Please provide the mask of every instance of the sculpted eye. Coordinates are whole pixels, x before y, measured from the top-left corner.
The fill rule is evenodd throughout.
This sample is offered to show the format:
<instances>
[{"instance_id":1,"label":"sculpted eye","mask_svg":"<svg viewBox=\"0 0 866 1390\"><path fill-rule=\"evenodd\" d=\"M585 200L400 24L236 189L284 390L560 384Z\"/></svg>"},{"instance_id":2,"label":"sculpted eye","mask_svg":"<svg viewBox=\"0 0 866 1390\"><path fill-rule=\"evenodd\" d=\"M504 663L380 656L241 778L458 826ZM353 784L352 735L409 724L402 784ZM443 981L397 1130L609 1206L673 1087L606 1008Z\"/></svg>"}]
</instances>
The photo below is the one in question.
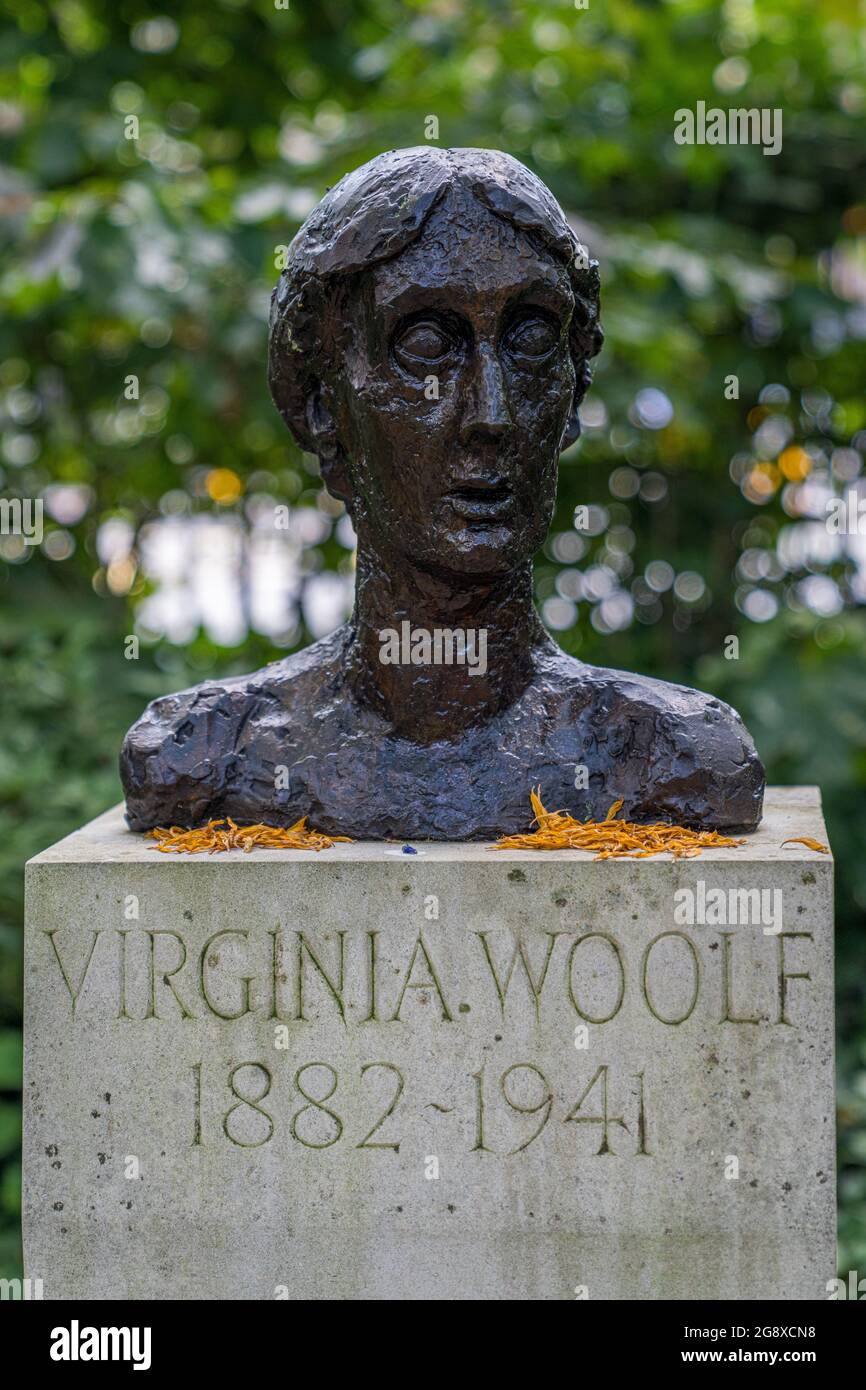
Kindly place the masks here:
<instances>
[{"instance_id":1,"label":"sculpted eye","mask_svg":"<svg viewBox=\"0 0 866 1390\"><path fill-rule=\"evenodd\" d=\"M528 358L540 358L546 356L557 345L559 338L559 331L550 321L540 318L527 318L520 321L509 331L506 342L508 352Z\"/></svg>"},{"instance_id":2,"label":"sculpted eye","mask_svg":"<svg viewBox=\"0 0 866 1390\"><path fill-rule=\"evenodd\" d=\"M394 349L399 361L410 369L417 364L433 364L442 359L451 349L453 345L451 338L435 323L427 321L415 322L398 334L394 344Z\"/></svg>"}]
</instances>

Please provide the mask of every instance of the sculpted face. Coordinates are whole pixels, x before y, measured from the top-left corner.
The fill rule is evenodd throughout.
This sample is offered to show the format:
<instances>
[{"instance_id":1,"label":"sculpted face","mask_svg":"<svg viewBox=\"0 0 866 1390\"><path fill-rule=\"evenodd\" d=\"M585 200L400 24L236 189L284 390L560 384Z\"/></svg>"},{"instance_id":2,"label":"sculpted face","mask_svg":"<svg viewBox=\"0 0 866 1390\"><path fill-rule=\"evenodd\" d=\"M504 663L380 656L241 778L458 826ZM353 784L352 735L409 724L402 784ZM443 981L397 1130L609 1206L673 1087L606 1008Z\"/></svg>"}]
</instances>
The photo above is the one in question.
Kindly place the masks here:
<instances>
[{"instance_id":1,"label":"sculpted face","mask_svg":"<svg viewBox=\"0 0 866 1390\"><path fill-rule=\"evenodd\" d=\"M330 404L346 458L357 530L370 536L379 555L408 560L419 568L474 580L500 575L531 558L549 530L555 499L558 454L574 396L575 372L569 349L569 328L575 300L565 268L534 247L529 237L483 208L470 194L455 189L433 213L419 238L394 258L360 275L360 290L348 302L349 333Z\"/></svg>"}]
</instances>

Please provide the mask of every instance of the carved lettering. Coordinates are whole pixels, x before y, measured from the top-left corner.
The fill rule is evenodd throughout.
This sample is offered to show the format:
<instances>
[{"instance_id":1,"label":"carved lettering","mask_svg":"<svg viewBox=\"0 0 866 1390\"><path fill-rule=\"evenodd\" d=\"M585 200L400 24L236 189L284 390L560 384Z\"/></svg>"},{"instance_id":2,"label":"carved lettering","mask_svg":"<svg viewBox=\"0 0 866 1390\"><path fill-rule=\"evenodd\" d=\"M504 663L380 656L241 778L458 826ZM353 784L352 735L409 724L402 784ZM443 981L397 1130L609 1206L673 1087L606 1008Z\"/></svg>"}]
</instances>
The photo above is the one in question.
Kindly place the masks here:
<instances>
[{"instance_id":1,"label":"carved lettering","mask_svg":"<svg viewBox=\"0 0 866 1390\"><path fill-rule=\"evenodd\" d=\"M799 932L783 932L777 935L779 1012L777 1023L788 1026L794 1026L786 1015L787 993L787 981L792 980L811 980L811 974L807 972L790 972L785 970L785 941L801 938L811 941L815 938L811 932L803 931Z\"/></svg>"},{"instance_id":2,"label":"carved lettering","mask_svg":"<svg viewBox=\"0 0 866 1390\"><path fill-rule=\"evenodd\" d=\"M676 1025L682 1023L691 1016L697 1003L700 990L700 964L697 951L693 943L685 933L677 931L669 931L657 935L648 945L643 956L642 982L643 992L648 1008L655 1018L668 1025ZM677 1017L665 1017L657 1008L651 997L649 986L649 970L651 954L660 941L678 939L685 943L691 958L693 974L692 996L687 1008Z\"/></svg>"},{"instance_id":3,"label":"carved lettering","mask_svg":"<svg viewBox=\"0 0 866 1390\"><path fill-rule=\"evenodd\" d=\"M479 932L479 936L483 947L485 958L491 974L504 1019L507 995L514 974L517 961L519 959L532 994L537 1019L539 1015L541 994L546 979L552 953L557 937L564 933L558 932L547 932L548 942L546 952L538 979L534 976L531 963L524 948L524 943L519 939L515 942L510 962L505 977L504 984L500 981L487 939L490 932Z\"/></svg>"},{"instance_id":4,"label":"carved lettering","mask_svg":"<svg viewBox=\"0 0 866 1390\"><path fill-rule=\"evenodd\" d=\"M723 1011L722 1022L758 1024L762 1021L761 1016L738 1016L732 1013L732 990L731 947L735 933L722 931L723 951L722 982L723 986Z\"/></svg>"},{"instance_id":5,"label":"carved lettering","mask_svg":"<svg viewBox=\"0 0 866 1390\"><path fill-rule=\"evenodd\" d=\"M612 1020L617 1014L622 1006L625 993L625 970L622 956L619 946L613 937L603 932L590 932L577 939L572 946L567 963L567 977L569 997L575 1010L584 1021L593 1024L603 1024ZM618 991L615 1004L609 1014L594 1016L579 1005L574 988L573 972L574 962L578 947L592 940L599 940L605 942L612 952L619 975Z\"/></svg>"},{"instance_id":6,"label":"carved lettering","mask_svg":"<svg viewBox=\"0 0 866 1390\"><path fill-rule=\"evenodd\" d=\"M94 930L90 946L83 965L77 987L73 986L65 967L55 939L57 928L45 932L50 941L64 981L70 994L73 1017L74 1017L78 1000L85 983L91 963L98 938L101 934L101 929Z\"/></svg>"},{"instance_id":7,"label":"carved lettering","mask_svg":"<svg viewBox=\"0 0 866 1390\"><path fill-rule=\"evenodd\" d=\"M180 948L180 962L170 971L163 971L161 977L180 1007L182 1017L191 1019L197 1016L187 1007L172 978L181 971L186 963L187 955L185 943L177 932L169 930L150 930L146 933L150 941L150 989L149 1010L145 1017L150 1018L160 1017L157 1011L156 988L157 969L156 964L156 940L157 936L174 938ZM125 941L122 948L125 962Z\"/></svg>"},{"instance_id":8,"label":"carved lettering","mask_svg":"<svg viewBox=\"0 0 866 1390\"><path fill-rule=\"evenodd\" d=\"M435 968L422 936L419 936L417 940L411 957L397 1005L391 1021L397 1021L400 1017L400 1013L406 992L409 988L421 990L428 989L434 989L439 997L443 1021L453 1022L453 1017L447 1003ZM417 982L412 982L411 977L419 952L422 954L431 978L427 981Z\"/></svg>"},{"instance_id":9,"label":"carved lettering","mask_svg":"<svg viewBox=\"0 0 866 1390\"><path fill-rule=\"evenodd\" d=\"M471 1028L479 1016L513 1022L526 1012L537 1022L559 1020L577 1051L592 1047L590 1030L613 1023L626 1009L631 1017L637 1010L666 1027L679 1026L700 1012L705 1023L707 982L721 995L720 1023L797 1027L791 999L802 1000L813 976L792 953L792 943L814 940L810 932L788 932L758 936L743 929L707 934L674 929L625 943L608 931L544 930L539 941L522 939L502 928L470 933L447 958L448 975L442 973L437 944L420 935L406 939L377 929L319 934L307 930L222 928L193 949L181 930L130 926L77 934L82 945L66 947L56 929L44 932L77 1019L85 994L88 1012L132 1024L215 1019L229 1023L250 1015L300 1027L332 1017L346 1028L411 1021L417 1027L423 1012L406 1008L410 990L425 1005L431 1022Z\"/></svg>"},{"instance_id":10,"label":"carved lettering","mask_svg":"<svg viewBox=\"0 0 866 1390\"><path fill-rule=\"evenodd\" d=\"M201 950L199 966L200 987L203 997L212 1013L225 1020L233 1020L243 1016L251 1011L251 985L253 977L241 976L241 1007L235 1011L222 1010L214 1001L209 991L207 970L216 968L220 962L219 953L211 949L221 940L235 936L246 941L249 936L248 930L232 929L224 929L208 938Z\"/></svg>"},{"instance_id":11,"label":"carved lettering","mask_svg":"<svg viewBox=\"0 0 866 1390\"><path fill-rule=\"evenodd\" d=\"M346 931L337 931L339 946L337 976L337 985L327 973L312 949L303 932L299 932L297 938L297 974L296 978L297 1000L297 1020L304 1020L304 971L305 953L309 958L336 1004L342 1023L347 1024L343 999L345 959L344 952Z\"/></svg>"}]
</instances>

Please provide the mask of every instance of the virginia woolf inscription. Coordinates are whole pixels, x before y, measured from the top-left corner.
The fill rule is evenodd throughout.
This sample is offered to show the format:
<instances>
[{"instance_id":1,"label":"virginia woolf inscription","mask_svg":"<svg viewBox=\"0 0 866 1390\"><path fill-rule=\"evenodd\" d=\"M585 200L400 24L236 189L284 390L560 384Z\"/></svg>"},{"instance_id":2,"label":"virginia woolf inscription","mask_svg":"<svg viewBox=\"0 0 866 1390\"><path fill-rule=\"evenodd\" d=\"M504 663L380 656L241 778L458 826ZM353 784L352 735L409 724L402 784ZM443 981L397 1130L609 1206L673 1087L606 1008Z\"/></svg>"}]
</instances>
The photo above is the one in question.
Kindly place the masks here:
<instances>
[{"instance_id":1,"label":"virginia woolf inscription","mask_svg":"<svg viewBox=\"0 0 866 1390\"><path fill-rule=\"evenodd\" d=\"M789 942L814 942L812 930L775 931L773 945L754 938L754 929L708 932L672 929L659 932L641 947L606 930L539 930L532 948L503 927L468 933L459 959L443 957L434 927L414 936L409 921L398 932L334 930L323 937L300 931L223 928L193 947L181 931L167 929L45 930L45 949L63 980L72 1017L79 1010L127 1021L215 1018L233 1022L248 1015L297 1024L328 1018L344 1027L402 1022L408 991L423 991L425 1004L446 1024L469 1025L466 997L482 989L498 1005L503 1023L529 1000L539 1020L549 995L572 1007L576 1021L601 1025L615 1020L629 991L650 1016L667 1025L683 1024L701 1001L709 1011L717 1005L717 1021L792 1024L785 1012L790 980L810 980L808 971L790 969ZM733 976L748 958L752 987L764 1002L770 988L772 1011L744 1016L742 993L734 1005ZM670 966L675 958L680 963L672 984Z\"/></svg>"}]
</instances>

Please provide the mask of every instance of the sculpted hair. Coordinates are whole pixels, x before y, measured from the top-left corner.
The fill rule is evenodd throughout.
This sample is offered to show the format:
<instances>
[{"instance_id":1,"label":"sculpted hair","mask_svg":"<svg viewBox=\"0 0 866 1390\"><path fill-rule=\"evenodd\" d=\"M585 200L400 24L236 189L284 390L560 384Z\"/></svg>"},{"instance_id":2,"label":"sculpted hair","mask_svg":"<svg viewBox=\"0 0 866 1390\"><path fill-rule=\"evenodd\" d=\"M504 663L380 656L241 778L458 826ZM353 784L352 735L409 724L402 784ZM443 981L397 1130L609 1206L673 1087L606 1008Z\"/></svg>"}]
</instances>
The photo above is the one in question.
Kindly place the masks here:
<instances>
[{"instance_id":1,"label":"sculpted hair","mask_svg":"<svg viewBox=\"0 0 866 1390\"><path fill-rule=\"evenodd\" d=\"M591 359L599 352L604 338L599 321L599 277L597 260L587 260L559 205L541 180L517 160L502 152L478 149L443 149L425 146L385 152L346 176L326 194L292 240L285 268L271 297L268 378L272 398L300 448L316 453L308 412L317 384L328 376L340 344L340 305L357 274L394 257L418 238L435 205L459 182L494 215L520 229L539 250L549 253L567 269L576 302L569 337L576 375L574 407L580 403L591 380ZM577 437L576 421L565 442Z\"/></svg>"}]
</instances>

